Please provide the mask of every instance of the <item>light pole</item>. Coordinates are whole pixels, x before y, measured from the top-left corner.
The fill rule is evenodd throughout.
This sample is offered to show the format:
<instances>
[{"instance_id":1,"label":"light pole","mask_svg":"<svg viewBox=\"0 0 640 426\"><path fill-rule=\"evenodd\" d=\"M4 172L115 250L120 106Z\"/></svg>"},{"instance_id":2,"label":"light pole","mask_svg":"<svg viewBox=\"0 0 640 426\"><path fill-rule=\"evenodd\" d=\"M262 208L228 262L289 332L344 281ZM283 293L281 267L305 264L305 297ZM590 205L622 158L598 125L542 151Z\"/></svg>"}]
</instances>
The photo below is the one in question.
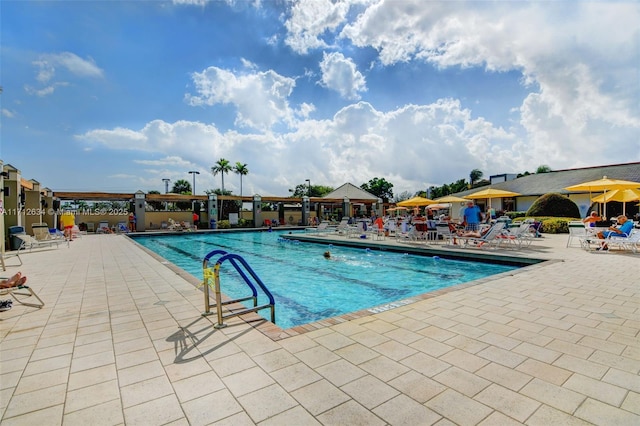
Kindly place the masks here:
<instances>
[{"instance_id":1,"label":"light pole","mask_svg":"<svg viewBox=\"0 0 640 426\"><path fill-rule=\"evenodd\" d=\"M193 182L192 195L195 195L196 191L195 190L195 176L201 173L197 171L189 171L188 173L193 175ZM195 212L195 199L192 203L192 207Z\"/></svg>"},{"instance_id":2,"label":"light pole","mask_svg":"<svg viewBox=\"0 0 640 426\"><path fill-rule=\"evenodd\" d=\"M167 178L163 178L162 181L164 182L165 186L165 194L168 194L168 186L170 181L171 180Z\"/></svg>"},{"instance_id":3,"label":"light pole","mask_svg":"<svg viewBox=\"0 0 640 426\"><path fill-rule=\"evenodd\" d=\"M305 182L308 182L308 197L310 197L311 186L310 179L305 179Z\"/></svg>"}]
</instances>

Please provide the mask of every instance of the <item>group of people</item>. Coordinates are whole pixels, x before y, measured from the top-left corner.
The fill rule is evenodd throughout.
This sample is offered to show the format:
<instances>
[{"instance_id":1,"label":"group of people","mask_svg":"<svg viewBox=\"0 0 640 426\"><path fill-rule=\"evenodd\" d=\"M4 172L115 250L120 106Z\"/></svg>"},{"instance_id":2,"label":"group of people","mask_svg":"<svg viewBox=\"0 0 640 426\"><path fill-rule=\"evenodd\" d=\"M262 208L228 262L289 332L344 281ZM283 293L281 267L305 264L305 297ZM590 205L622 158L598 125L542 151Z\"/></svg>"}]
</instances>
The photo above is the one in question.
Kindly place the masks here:
<instances>
[{"instance_id":1,"label":"group of people","mask_svg":"<svg viewBox=\"0 0 640 426\"><path fill-rule=\"evenodd\" d=\"M8 279L0 279L0 289L6 289L20 286L25 285L27 281L27 277L22 275L20 271ZM6 300L0 300L0 312L6 311L12 308L12 302L11 298Z\"/></svg>"}]
</instances>

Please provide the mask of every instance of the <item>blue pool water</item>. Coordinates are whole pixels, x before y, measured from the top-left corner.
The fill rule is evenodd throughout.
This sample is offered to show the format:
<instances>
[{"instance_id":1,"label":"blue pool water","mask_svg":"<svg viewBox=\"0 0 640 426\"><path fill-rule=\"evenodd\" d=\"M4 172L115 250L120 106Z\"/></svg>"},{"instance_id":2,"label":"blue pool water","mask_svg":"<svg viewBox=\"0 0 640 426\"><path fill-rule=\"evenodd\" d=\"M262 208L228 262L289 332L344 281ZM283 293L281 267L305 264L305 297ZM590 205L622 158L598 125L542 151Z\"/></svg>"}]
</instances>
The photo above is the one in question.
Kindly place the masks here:
<instances>
[{"instance_id":1,"label":"blue pool water","mask_svg":"<svg viewBox=\"0 0 640 426\"><path fill-rule=\"evenodd\" d=\"M274 295L276 302L276 324L282 328L288 328L364 309L372 308L453 285L516 269L514 266L443 259L362 248L353 248L323 244L292 242L280 238L281 232L254 232L183 234L176 236L152 236L136 237L137 242L202 280L202 260L212 250L220 249L242 256ZM251 295L247 286L230 264L226 261L221 268L221 291L234 299ZM329 261L323 257L325 250L331 250L332 257ZM258 313L269 320L269 309ZM260 304L267 303L267 297L259 299Z\"/></svg>"}]
</instances>

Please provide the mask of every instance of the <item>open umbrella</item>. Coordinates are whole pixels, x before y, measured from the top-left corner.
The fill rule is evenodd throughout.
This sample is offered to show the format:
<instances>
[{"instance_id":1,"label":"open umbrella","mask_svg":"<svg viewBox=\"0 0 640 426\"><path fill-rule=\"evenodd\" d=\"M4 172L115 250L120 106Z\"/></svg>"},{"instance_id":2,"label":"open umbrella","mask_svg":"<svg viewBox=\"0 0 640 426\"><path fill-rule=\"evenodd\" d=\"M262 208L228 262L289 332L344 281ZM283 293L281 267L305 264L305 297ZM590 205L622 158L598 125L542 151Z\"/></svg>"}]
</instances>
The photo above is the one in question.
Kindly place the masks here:
<instances>
[{"instance_id":1,"label":"open umbrella","mask_svg":"<svg viewBox=\"0 0 640 426\"><path fill-rule=\"evenodd\" d=\"M451 195L447 195L433 200L439 203L448 203L465 202L468 200L467 199Z\"/></svg>"},{"instance_id":2,"label":"open umbrella","mask_svg":"<svg viewBox=\"0 0 640 426\"><path fill-rule=\"evenodd\" d=\"M597 192L602 191L606 195L607 191L618 189L631 189L640 188L640 182L636 182L616 179L610 179L603 175L603 178L598 180L590 181L575 185L570 186L565 188L566 190L574 192L582 191ZM604 206L604 215L606 218L606 200Z\"/></svg>"},{"instance_id":3,"label":"open umbrella","mask_svg":"<svg viewBox=\"0 0 640 426\"><path fill-rule=\"evenodd\" d=\"M424 197L417 196L397 203L397 206L406 207L418 207L436 203L435 201Z\"/></svg>"},{"instance_id":4,"label":"open umbrella","mask_svg":"<svg viewBox=\"0 0 640 426\"><path fill-rule=\"evenodd\" d=\"M640 190L636 189L616 189L600 195L591 199L592 202L602 203L606 203L610 201L617 201L623 203L623 214L627 215L626 214L626 203L633 201L640 200Z\"/></svg>"},{"instance_id":5,"label":"open umbrella","mask_svg":"<svg viewBox=\"0 0 640 426\"><path fill-rule=\"evenodd\" d=\"M494 198L504 198L517 196L522 194L519 193L503 190L491 188L487 188L471 194L469 194L464 196L464 198L469 199L489 199L489 208L491 208L491 200Z\"/></svg>"}]
</instances>

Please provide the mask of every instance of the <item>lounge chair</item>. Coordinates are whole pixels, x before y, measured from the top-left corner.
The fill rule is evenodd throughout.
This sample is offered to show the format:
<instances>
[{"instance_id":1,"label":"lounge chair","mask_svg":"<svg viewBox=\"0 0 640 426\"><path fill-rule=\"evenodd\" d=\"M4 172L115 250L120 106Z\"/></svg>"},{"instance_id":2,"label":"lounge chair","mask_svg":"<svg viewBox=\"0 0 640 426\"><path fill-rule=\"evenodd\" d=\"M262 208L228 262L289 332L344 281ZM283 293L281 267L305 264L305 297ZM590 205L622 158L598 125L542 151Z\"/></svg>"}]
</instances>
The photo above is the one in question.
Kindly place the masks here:
<instances>
[{"instance_id":1,"label":"lounge chair","mask_svg":"<svg viewBox=\"0 0 640 426\"><path fill-rule=\"evenodd\" d=\"M39 223L37 224L32 224L32 229L33 235L37 241L45 241L54 239L50 232L48 225L45 223Z\"/></svg>"},{"instance_id":2,"label":"lounge chair","mask_svg":"<svg viewBox=\"0 0 640 426\"><path fill-rule=\"evenodd\" d=\"M128 227L126 222L118 222L116 226L116 233L129 233L130 231Z\"/></svg>"},{"instance_id":3,"label":"lounge chair","mask_svg":"<svg viewBox=\"0 0 640 426\"><path fill-rule=\"evenodd\" d=\"M106 233L111 234L113 233L110 227L109 228L109 223L106 221L100 221L96 233Z\"/></svg>"},{"instance_id":4,"label":"lounge chair","mask_svg":"<svg viewBox=\"0 0 640 426\"><path fill-rule=\"evenodd\" d=\"M318 233L318 234L325 233L333 231L333 229L329 227L330 223L329 221L323 221L316 227L309 227L305 228L305 232Z\"/></svg>"},{"instance_id":5,"label":"lounge chair","mask_svg":"<svg viewBox=\"0 0 640 426\"><path fill-rule=\"evenodd\" d=\"M529 246L534 239L535 239L535 235L531 228L531 222L525 221L516 226L507 228L497 237L502 240L499 242L507 242L512 245L518 248Z\"/></svg>"},{"instance_id":6,"label":"lounge chair","mask_svg":"<svg viewBox=\"0 0 640 426\"><path fill-rule=\"evenodd\" d=\"M616 247L622 250L628 250L637 253L640 246L640 231L633 228L629 236L617 235L611 234L603 240L598 240L601 247L605 246L611 248Z\"/></svg>"},{"instance_id":7,"label":"lounge chair","mask_svg":"<svg viewBox=\"0 0 640 426\"><path fill-rule=\"evenodd\" d=\"M506 223L504 222L497 222L491 226L491 227L485 234L480 237L473 237L455 236L455 238L462 243L464 247L468 246L472 246L480 248L497 248L500 244L501 240L500 236L501 236L504 230Z\"/></svg>"},{"instance_id":8,"label":"lounge chair","mask_svg":"<svg viewBox=\"0 0 640 426\"><path fill-rule=\"evenodd\" d=\"M54 245L57 247L60 241L53 239L40 241L29 235L23 234L15 234L14 236L21 240L21 244L19 248L18 247L18 252L23 251L27 249L30 251L34 248L45 247L50 247Z\"/></svg>"},{"instance_id":9,"label":"lounge chair","mask_svg":"<svg viewBox=\"0 0 640 426\"><path fill-rule=\"evenodd\" d=\"M4 288L0 289L0 296L9 295L19 303L26 306L34 307L38 308L42 308L45 304L33 290L30 286L25 285L13 286L15 287ZM33 297L32 302L24 300L30 297ZM3 277L2 279L7 279Z\"/></svg>"}]
</instances>

